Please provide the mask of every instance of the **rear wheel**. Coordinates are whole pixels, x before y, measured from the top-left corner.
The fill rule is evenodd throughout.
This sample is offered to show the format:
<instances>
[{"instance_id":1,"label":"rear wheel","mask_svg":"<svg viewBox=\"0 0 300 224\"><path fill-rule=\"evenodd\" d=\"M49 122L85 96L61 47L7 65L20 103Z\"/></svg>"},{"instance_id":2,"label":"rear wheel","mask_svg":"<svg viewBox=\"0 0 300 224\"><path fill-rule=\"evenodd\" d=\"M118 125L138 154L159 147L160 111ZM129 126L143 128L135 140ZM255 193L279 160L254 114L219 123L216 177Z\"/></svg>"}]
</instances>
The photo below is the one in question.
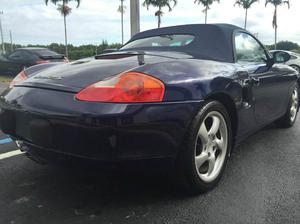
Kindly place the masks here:
<instances>
[{"instance_id":1,"label":"rear wheel","mask_svg":"<svg viewBox=\"0 0 300 224\"><path fill-rule=\"evenodd\" d=\"M293 126L297 118L298 111L299 105L299 91L298 86L295 86L291 95L287 110L284 116L280 118L280 119L276 121L276 124L280 127L284 128L288 128Z\"/></svg>"},{"instance_id":2,"label":"rear wheel","mask_svg":"<svg viewBox=\"0 0 300 224\"><path fill-rule=\"evenodd\" d=\"M216 101L208 101L205 105L199 112L194 119L180 154L179 153L176 165L179 184L183 186L193 193L199 193L208 191L217 185L224 171L231 145L231 128L229 116L223 105Z\"/></svg>"}]
</instances>

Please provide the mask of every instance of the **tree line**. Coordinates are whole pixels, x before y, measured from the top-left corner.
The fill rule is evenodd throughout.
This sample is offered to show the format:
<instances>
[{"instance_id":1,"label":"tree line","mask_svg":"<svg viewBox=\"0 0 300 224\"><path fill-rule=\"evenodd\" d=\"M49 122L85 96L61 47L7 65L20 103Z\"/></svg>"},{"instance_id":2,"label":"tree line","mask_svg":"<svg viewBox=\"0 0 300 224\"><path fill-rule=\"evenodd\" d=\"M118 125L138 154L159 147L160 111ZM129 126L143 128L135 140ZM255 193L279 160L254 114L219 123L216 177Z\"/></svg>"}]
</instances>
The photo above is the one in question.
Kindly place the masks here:
<instances>
[{"instance_id":1,"label":"tree line","mask_svg":"<svg viewBox=\"0 0 300 224\"><path fill-rule=\"evenodd\" d=\"M74 56L69 56L68 47L69 47L67 39L67 24L66 17L71 14L72 10L67 4L72 1L77 2L77 8L79 7L82 0L44 0L47 6L49 1L56 5L57 5L57 9L64 18L65 50L65 55L71 58ZM159 29L161 27L162 19L163 13L164 15L163 9L166 8L170 11L177 5L178 0L143 0L143 6L147 7L148 10L150 6L157 8L155 15L157 17L158 27ZM275 35L274 48L277 49L277 31L278 27L277 22L277 8L282 5L287 4L290 8L290 0L265 0L265 6L269 5L269 4L273 5L274 9L274 13L273 18L272 25L275 31ZM259 0L234 0L233 6L238 6L244 9L245 13L245 17L244 28L247 29L248 16L248 12L253 4L259 2ZM195 4L203 5L203 11L205 14L205 23L207 23L208 17L208 12L214 2L220 3L221 0L193 0ZM124 42L124 14L126 10L126 6L124 6L124 0L119 0L120 4L117 10L121 15L121 29L122 45Z\"/></svg>"},{"instance_id":2,"label":"tree line","mask_svg":"<svg viewBox=\"0 0 300 224\"><path fill-rule=\"evenodd\" d=\"M72 1L77 2L77 9L82 1L83 0L44 0L47 6L49 2L50 2L56 5L59 12L63 17L64 21L64 35L65 43L64 45L58 44L51 44L47 46L43 46L51 49L57 52L65 55L71 59L76 59L80 57L79 53L82 53L81 57L85 57L87 56L94 55L97 51L101 52L105 48L115 48L115 46L120 46L121 44L112 44L110 47L106 42L98 46L92 45L85 45L77 47L72 45L68 45L67 26L67 22L66 17L71 14L72 10L68 3ZM150 6L157 8L155 15L157 17L158 27L161 27L163 12L164 8L167 8L170 12L177 4L178 0L143 0L143 6L147 7L148 10ZM272 25L275 31L275 39L273 47L275 49L283 49L277 43L277 8L282 5L286 4L290 7L290 0L265 0L265 6L270 4L274 6L274 13L273 18ZM238 6L244 9L245 13L245 17L244 28L247 29L248 16L248 12L253 4L259 2L259 0L232 0L233 6ZM209 10L215 2L225 1L223 0L193 0L194 4L198 4L203 6L203 13L205 13L205 18L204 22L207 23L208 19L208 12ZM117 0L121 2L117 10L115 11L121 13L121 30L122 44L124 43L124 14L126 10L126 6L124 4L125 0ZM298 47L293 49L297 51Z\"/></svg>"},{"instance_id":3,"label":"tree line","mask_svg":"<svg viewBox=\"0 0 300 224\"><path fill-rule=\"evenodd\" d=\"M69 53L69 59L72 60L76 60L82 58L94 56L94 55L101 54L104 50L109 49L118 49L123 45L120 43L116 43L110 44L109 45L107 41L102 41L102 43L98 45L88 44L87 45L75 46L70 44L68 45ZM64 54L65 50L65 46L64 44L52 43L49 45L26 45L14 44L12 48L11 49L10 43L5 43L5 48L8 49L7 53L10 54L14 50L18 48L29 47L40 47L47 48L56 52L60 54ZM300 54L300 46L296 43L289 41L281 41L277 43L277 48L282 50L293 51ZM274 50L275 48L274 44L272 45L266 45L266 47L270 50Z\"/></svg>"},{"instance_id":4,"label":"tree line","mask_svg":"<svg viewBox=\"0 0 300 224\"><path fill-rule=\"evenodd\" d=\"M69 44L68 43L69 56L68 54L70 60L76 60L82 58L93 56L99 54L100 54L106 49L117 49L119 48L123 45L119 43L108 44L108 42L106 41L102 41L102 43L98 45L88 44L86 45L76 46ZM47 48L56 52L60 54L65 54L65 44L52 43L48 45L26 45L14 44L12 48L14 50L19 48L28 47L38 47ZM9 43L5 43L5 47L7 50L7 54L11 54L11 48Z\"/></svg>"}]
</instances>

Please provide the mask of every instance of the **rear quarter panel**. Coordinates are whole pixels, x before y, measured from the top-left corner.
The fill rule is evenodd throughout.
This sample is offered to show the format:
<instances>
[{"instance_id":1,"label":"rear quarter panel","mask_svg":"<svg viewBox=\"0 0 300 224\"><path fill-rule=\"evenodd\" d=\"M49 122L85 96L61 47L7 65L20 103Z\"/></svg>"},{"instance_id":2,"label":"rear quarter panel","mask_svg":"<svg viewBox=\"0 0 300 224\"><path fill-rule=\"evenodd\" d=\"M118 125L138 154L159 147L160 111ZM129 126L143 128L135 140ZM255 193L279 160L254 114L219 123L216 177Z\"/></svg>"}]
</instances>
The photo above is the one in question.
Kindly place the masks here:
<instances>
[{"instance_id":1,"label":"rear quarter panel","mask_svg":"<svg viewBox=\"0 0 300 224\"><path fill-rule=\"evenodd\" d=\"M204 60L190 59L180 59L147 66L146 65L137 69L137 71L152 75L158 78L164 82L166 87L165 97L164 101L179 101L200 100L205 98L212 94L221 92L229 94L234 99L238 97L241 93L241 88L236 81L236 73L241 68L234 64Z\"/></svg>"}]
</instances>

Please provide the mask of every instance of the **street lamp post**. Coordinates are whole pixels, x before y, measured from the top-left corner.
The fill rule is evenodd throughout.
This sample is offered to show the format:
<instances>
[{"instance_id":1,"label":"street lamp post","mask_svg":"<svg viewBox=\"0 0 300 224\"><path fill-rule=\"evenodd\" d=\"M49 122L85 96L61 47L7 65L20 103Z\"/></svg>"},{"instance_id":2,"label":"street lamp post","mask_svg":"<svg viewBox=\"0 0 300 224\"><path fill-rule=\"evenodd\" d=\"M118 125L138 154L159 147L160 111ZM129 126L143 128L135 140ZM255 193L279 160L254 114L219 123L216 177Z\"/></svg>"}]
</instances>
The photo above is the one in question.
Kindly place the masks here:
<instances>
[{"instance_id":1,"label":"street lamp post","mask_svg":"<svg viewBox=\"0 0 300 224\"><path fill-rule=\"evenodd\" d=\"M3 11L0 11L0 29L1 37L2 49L2 53L5 54L5 50L4 43L3 33L1 19L1 15L3 15Z\"/></svg>"},{"instance_id":2,"label":"street lamp post","mask_svg":"<svg viewBox=\"0 0 300 224\"><path fill-rule=\"evenodd\" d=\"M140 32L140 9L139 0L130 0L130 14L131 32L131 36L133 36L137 33Z\"/></svg>"}]
</instances>

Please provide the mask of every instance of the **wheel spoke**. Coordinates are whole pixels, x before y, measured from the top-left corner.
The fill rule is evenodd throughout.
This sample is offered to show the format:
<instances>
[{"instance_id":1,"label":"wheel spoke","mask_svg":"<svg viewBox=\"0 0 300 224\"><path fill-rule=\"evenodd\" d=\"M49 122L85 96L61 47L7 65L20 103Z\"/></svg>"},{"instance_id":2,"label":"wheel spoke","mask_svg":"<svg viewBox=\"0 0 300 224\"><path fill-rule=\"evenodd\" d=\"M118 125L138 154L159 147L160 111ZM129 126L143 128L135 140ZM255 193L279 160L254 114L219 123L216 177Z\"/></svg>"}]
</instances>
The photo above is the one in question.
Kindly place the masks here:
<instances>
[{"instance_id":1,"label":"wheel spoke","mask_svg":"<svg viewBox=\"0 0 300 224\"><path fill-rule=\"evenodd\" d=\"M297 102L295 100L292 105L293 108L297 108Z\"/></svg>"},{"instance_id":2,"label":"wheel spoke","mask_svg":"<svg viewBox=\"0 0 300 224\"><path fill-rule=\"evenodd\" d=\"M226 149L226 147L225 142L222 136L221 139L216 139L216 143L219 150L221 150L223 153Z\"/></svg>"},{"instance_id":3,"label":"wheel spoke","mask_svg":"<svg viewBox=\"0 0 300 224\"><path fill-rule=\"evenodd\" d=\"M211 155L211 156L208 160L208 170L207 174L210 175L213 171L215 167L215 161L216 163L215 155Z\"/></svg>"},{"instance_id":4,"label":"wheel spoke","mask_svg":"<svg viewBox=\"0 0 300 224\"><path fill-rule=\"evenodd\" d=\"M214 135L218 132L220 125L220 119L218 117L214 116L212 118L213 120L212 125L209 131L209 134L213 134Z\"/></svg>"},{"instance_id":5,"label":"wheel spoke","mask_svg":"<svg viewBox=\"0 0 300 224\"><path fill-rule=\"evenodd\" d=\"M205 152L202 153L198 156L195 157L196 168L199 169L208 159L208 154Z\"/></svg>"},{"instance_id":6,"label":"wheel spoke","mask_svg":"<svg viewBox=\"0 0 300 224\"><path fill-rule=\"evenodd\" d=\"M296 111L295 107L292 107L291 109L291 113L292 117L294 117L296 113Z\"/></svg>"},{"instance_id":7,"label":"wheel spoke","mask_svg":"<svg viewBox=\"0 0 300 224\"><path fill-rule=\"evenodd\" d=\"M198 136L199 136L201 140L203 145L207 144L208 140L208 132L204 122L203 122L200 127L198 134Z\"/></svg>"}]
</instances>

